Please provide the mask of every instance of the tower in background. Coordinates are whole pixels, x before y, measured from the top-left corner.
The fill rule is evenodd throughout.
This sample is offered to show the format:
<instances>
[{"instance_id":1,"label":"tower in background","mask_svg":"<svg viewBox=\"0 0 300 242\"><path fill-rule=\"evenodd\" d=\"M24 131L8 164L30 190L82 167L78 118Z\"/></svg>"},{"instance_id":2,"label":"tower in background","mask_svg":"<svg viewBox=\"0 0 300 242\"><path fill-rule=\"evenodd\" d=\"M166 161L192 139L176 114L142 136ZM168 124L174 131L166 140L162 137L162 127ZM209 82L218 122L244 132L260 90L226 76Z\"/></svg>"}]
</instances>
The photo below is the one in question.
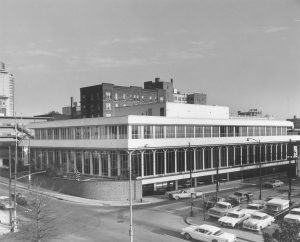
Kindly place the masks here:
<instances>
[{"instance_id":1,"label":"tower in background","mask_svg":"<svg viewBox=\"0 0 300 242\"><path fill-rule=\"evenodd\" d=\"M14 114L14 75L5 70L5 63L1 62L0 63L0 116L13 116Z\"/></svg>"}]
</instances>

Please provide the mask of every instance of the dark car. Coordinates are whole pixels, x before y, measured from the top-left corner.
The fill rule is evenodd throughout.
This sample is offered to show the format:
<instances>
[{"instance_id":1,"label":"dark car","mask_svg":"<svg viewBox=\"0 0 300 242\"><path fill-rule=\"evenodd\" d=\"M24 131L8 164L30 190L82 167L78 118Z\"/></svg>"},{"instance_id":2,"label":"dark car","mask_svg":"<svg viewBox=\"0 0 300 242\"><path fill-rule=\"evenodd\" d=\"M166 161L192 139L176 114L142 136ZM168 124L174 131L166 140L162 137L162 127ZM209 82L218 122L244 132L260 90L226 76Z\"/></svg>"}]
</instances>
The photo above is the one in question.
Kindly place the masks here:
<instances>
[{"instance_id":1,"label":"dark car","mask_svg":"<svg viewBox=\"0 0 300 242\"><path fill-rule=\"evenodd\" d=\"M248 191L238 191L234 193L235 196L240 197L240 199L241 203L243 201L248 201L252 199L254 195L252 195L254 194Z\"/></svg>"}]
</instances>

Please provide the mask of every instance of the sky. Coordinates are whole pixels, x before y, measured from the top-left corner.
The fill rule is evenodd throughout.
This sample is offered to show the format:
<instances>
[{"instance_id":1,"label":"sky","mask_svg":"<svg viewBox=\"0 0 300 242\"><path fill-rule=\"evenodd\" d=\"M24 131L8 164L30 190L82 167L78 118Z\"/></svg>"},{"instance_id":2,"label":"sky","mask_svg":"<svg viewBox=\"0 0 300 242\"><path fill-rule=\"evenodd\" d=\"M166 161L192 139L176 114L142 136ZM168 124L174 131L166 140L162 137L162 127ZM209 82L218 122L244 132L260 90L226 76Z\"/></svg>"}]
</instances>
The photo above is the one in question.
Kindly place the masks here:
<instances>
[{"instance_id":1,"label":"sky","mask_svg":"<svg viewBox=\"0 0 300 242\"><path fill-rule=\"evenodd\" d=\"M0 61L5 62L7 70L15 75L15 114L26 116L44 114L53 110L61 112L62 107L69 105L71 95L79 101L81 87L96 85L103 82L126 86L143 86L143 81L154 81L154 77L160 77L164 82L174 78L174 87L183 93L195 92L206 93L209 105L229 106L233 116L238 110L245 111L251 108L257 108L265 114L273 115L279 119L291 118L295 115L300 116L300 0L294 0L72 0L0 0Z\"/></svg>"}]
</instances>

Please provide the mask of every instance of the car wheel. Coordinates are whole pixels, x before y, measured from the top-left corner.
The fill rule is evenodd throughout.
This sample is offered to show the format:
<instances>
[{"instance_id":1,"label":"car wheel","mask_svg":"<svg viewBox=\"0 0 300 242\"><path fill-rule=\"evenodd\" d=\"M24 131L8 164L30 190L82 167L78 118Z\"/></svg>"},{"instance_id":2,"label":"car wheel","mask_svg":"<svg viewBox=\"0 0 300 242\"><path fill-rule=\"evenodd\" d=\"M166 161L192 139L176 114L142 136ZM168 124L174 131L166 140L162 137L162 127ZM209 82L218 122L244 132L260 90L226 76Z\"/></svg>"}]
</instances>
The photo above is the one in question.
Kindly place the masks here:
<instances>
[{"instance_id":1,"label":"car wheel","mask_svg":"<svg viewBox=\"0 0 300 242\"><path fill-rule=\"evenodd\" d=\"M175 200L179 200L179 196L175 196L174 198Z\"/></svg>"},{"instance_id":2,"label":"car wheel","mask_svg":"<svg viewBox=\"0 0 300 242\"><path fill-rule=\"evenodd\" d=\"M189 233L185 233L184 236L187 240L190 240L192 238Z\"/></svg>"}]
</instances>

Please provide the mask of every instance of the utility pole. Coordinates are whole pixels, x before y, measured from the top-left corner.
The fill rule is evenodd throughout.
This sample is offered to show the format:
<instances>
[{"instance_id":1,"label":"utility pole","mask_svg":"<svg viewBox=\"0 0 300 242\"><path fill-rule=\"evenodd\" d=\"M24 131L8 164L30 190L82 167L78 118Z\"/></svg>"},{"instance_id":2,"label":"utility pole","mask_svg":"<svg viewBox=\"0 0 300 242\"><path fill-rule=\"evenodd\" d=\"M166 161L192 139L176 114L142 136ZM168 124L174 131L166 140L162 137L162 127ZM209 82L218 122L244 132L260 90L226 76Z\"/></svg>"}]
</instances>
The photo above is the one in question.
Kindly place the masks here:
<instances>
[{"instance_id":1,"label":"utility pole","mask_svg":"<svg viewBox=\"0 0 300 242\"><path fill-rule=\"evenodd\" d=\"M11 163L12 162L11 159L11 147L9 144L9 208L10 206L9 213L9 223L11 227L11 231L13 230L12 221L12 209L11 211L12 205L11 190L11 180L12 176Z\"/></svg>"},{"instance_id":2,"label":"utility pole","mask_svg":"<svg viewBox=\"0 0 300 242\"><path fill-rule=\"evenodd\" d=\"M219 186L219 156L217 161L216 168L216 201L218 201Z\"/></svg>"},{"instance_id":3,"label":"utility pole","mask_svg":"<svg viewBox=\"0 0 300 242\"><path fill-rule=\"evenodd\" d=\"M18 151L18 143L17 128L17 124L16 122L15 129L15 159L14 176L14 229L13 227L14 233L16 229L17 217L17 212L16 208L17 204L16 199L17 196L16 191L17 173L17 167Z\"/></svg>"},{"instance_id":4,"label":"utility pole","mask_svg":"<svg viewBox=\"0 0 300 242\"><path fill-rule=\"evenodd\" d=\"M190 171L190 180L191 198L190 196L191 200L190 215L193 216L193 200L192 185L192 165L190 152L191 146L190 148L190 143L189 141L188 154L189 163Z\"/></svg>"},{"instance_id":5,"label":"utility pole","mask_svg":"<svg viewBox=\"0 0 300 242\"><path fill-rule=\"evenodd\" d=\"M289 147L288 150L289 155L288 153L289 166L288 171L289 183L289 187L288 198L291 204L291 194L292 178L291 179L292 174L291 163L293 152L292 141L290 138L288 146Z\"/></svg>"}]
</instances>

